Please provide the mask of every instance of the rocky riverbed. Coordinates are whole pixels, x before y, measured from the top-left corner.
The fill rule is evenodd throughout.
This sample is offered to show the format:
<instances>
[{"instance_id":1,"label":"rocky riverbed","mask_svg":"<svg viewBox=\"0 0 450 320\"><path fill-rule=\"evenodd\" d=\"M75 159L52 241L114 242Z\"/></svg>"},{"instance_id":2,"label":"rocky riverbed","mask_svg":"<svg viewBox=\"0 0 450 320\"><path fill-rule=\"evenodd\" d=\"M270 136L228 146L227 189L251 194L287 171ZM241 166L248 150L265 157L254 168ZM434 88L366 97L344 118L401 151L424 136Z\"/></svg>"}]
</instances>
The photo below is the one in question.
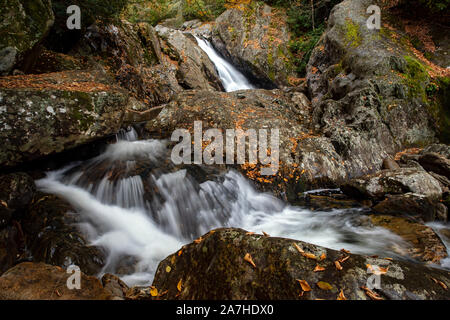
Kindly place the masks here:
<instances>
[{"instance_id":1,"label":"rocky riverbed","mask_svg":"<svg viewBox=\"0 0 450 320\"><path fill-rule=\"evenodd\" d=\"M108 8L117 12L89 12L89 24L74 32L65 32L61 10L66 0L15 0L0 10L2 38L0 42L0 201L0 299L125 299L136 300L187 299L370 299L374 300L449 299L450 273L448 208L450 204L450 149L448 137L449 78L448 41L430 31L422 46L412 46L414 25L397 23L405 20L405 8L376 1L384 9L381 30L368 30L366 8L375 1L365 0L332 1L327 5L318 4L317 16L322 19L316 41L308 53L293 51L312 31L293 28L289 9L266 1L245 1L224 6L219 14L198 20L188 19L188 10L177 1L169 1L178 11L175 17L148 22L131 17L126 3ZM176 164L171 160L172 132L182 127L194 138L195 122L207 129L268 130L279 129L278 171L269 177L260 174L264 165L250 163L218 164ZM83 291L68 290L66 269L74 264L80 268ZM381 288L367 288L370 275L380 276ZM431 41L439 50L427 54ZM194 159L194 148L186 155Z\"/></svg>"}]
</instances>

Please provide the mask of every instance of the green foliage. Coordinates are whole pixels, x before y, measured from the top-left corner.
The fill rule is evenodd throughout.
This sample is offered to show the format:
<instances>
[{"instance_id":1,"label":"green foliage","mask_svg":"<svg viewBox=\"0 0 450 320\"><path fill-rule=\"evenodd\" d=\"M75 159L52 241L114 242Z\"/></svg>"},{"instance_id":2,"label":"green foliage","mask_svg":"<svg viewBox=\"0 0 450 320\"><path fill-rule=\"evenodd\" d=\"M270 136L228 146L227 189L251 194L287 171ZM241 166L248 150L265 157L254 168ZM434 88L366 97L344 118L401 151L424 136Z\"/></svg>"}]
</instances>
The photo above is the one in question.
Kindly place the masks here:
<instances>
[{"instance_id":1,"label":"green foliage","mask_svg":"<svg viewBox=\"0 0 450 320\"><path fill-rule=\"evenodd\" d=\"M168 0L155 0L151 1L145 0L130 0L128 5L123 13L124 18L132 23L145 22L149 23L154 26L163 20L166 19L175 17L177 13L177 9L176 2Z\"/></svg>"},{"instance_id":2,"label":"green foliage","mask_svg":"<svg viewBox=\"0 0 450 320\"><path fill-rule=\"evenodd\" d=\"M415 0L416 3L417 1L421 4L425 6L429 9L434 12L438 12L446 10L450 5L450 0Z\"/></svg>"},{"instance_id":3,"label":"green foliage","mask_svg":"<svg viewBox=\"0 0 450 320\"><path fill-rule=\"evenodd\" d=\"M294 58L294 64L298 73L303 76L305 74L307 65L313 50L317 43L324 30L324 25L322 24L314 30L305 33L301 36L291 41L289 48L293 54Z\"/></svg>"},{"instance_id":4,"label":"green foliage","mask_svg":"<svg viewBox=\"0 0 450 320\"><path fill-rule=\"evenodd\" d=\"M325 22L334 6L343 0L312 0L313 8L311 6L311 1L299 0L274 0L270 1L266 0L264 1L270 5L281 6L286 8L288 17L287 21L292 34L289 48L293 56L295 57L293 61L297 71L300 75L304 75L306 70L306 66L310 58L312 51L317 44L326 26Z\"/></svg>"},{"instance_id":5,"label":"green foliage","mask_svg":"<svg viewBox=\"0 0 450 320\"><path fill-rule=\"evenodd\" d=\"M203 21L208 21L213 20L226 10L225 3L226 5L226 0L182 0L182 6L183 16L185 20L199 19Z\"/></svg>"},{"instance_id":6,"label":"green foliage","mask_svg":"<svg viewBox=\"0 0 450 320\"><path fill-rule=\"evenodd\" d=\"M361 44L362 40L359 28L359 26L352 21L351 20L347 20L345 24L345 37L347 44L353 47L357 47Z\"/></svg>"},{"instance_id":7,"label":"green foliage","mask_svg":"<svg viewBox=\"0 0 450 320\"><path fill-rule=\"evenodd\" d=\"M425 92L424 86L428 80L429 76L424 66L416 59L409 56L404 56L406 63L406 71L404 74L405 83L408 87L410 97L420 97L424 100L428 99L427 98Z\"/></svg>"}]
</instances>

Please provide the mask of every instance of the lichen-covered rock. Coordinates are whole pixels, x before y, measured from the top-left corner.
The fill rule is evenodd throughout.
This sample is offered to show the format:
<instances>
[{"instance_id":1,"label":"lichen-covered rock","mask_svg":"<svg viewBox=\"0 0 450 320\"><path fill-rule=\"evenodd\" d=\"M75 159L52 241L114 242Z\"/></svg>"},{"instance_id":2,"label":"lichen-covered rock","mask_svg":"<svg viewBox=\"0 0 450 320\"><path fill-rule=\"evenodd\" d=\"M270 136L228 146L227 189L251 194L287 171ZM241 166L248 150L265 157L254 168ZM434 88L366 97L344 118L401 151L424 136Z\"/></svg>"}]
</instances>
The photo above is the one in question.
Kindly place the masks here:
<instances>
[{"instance_id":1,"label":"lichen-covered rock","mask_svg":"<svg viewBox=\"0 0 450 320\"><path fill-rule=\"evenodd\" d=\"M86 72L66 72L32 76L17 76L0 78L0 137L3 142L0 148L0 165L5 166L13 166L78 146L117 133L121 126L125 109L129 101L128 93L121 88L102 83L95 74Z\"/></svg>"},{"instance_id":2,"label":"lichen-covered rock","mask_svg":"<svg viewBox=\"0 0 450 320\"><path fill-rule=\"evenodd\" d=\"M155 29L161 40L162 51L166 55L166 59L169 59L176 68L176 74L178 82L184 89L217 90L222 90L223 87L214 65L210 60L206 53L199 47L193 35L186 33L182 33L181 31L158 25Z\"/></svg>"},{"instance_id":3,"label":"lichen-covered rock","mask_svg":"<svg viewBox=\"0 0 450 320\"><path fill-rule=\"evenodd\" d=\"M237 299L241 300L252 299L268 300L279 299L337 299L341 293L348 299L362 300L370 298L362 287L366 287L370 276L374 275L372 270L380 270L381 289L373 289L374 293L381 299L449 299L448 291L439 284L439 280L446 286L450 286L450 272L432 268L419 264L370 257L332 250L298 241L288 239L267 237L249 233L240 229L216 229L203 236L197 241L185 246L159 264L153 284L159 292L165 293L157 299ZM325 269L317 272L317 266ZM295 245L304 252L303 256Z\"/></svg>"},{"instance_id":4,"label":"lichen-covered rock","mask_svg":"<svg viewBox=\"0 0 450 320\"><path fill-rule=\"evenodd\" d=\"M27 240L27 246L34 262L42 262L66 268L72 264L78 265L83 273L90 275L97 275L101 270L104 265L105 255L98 247L92 246L86 241L79 225L80 222L71 205L59 197L38 192L35 196L30 206L28 215L22 222L22 228Z\"/></svg>"},{"instance_id":5,"label":"lichen-covered rock","mask_svg":"<svg viewBox=\"0 0 450 320\"><path fill-rule=\"evenodd\" d=\"M0 75L8 74L18 63L23 62L27 55L45 36L54 22L54 17L50 0L0 0L0 20L2 21L0 27Z\"/></svg>"},{"instance_id":6,"label":"lichen-covered rock","mask_svg":"<svg viewBox=\"0 0 450 320\"><path fill-rule=\"evenodd\" d=\"M437 200L441 198L442 194L442 190L440 187L439 182L425 171L412 168L402 168L395 170L383 170L376 173L353 179L341 186L342 191L348 195L361 198L367 198L375 200L382 200L388 194L394 195L395 194L413 193L422 195L431 200Z\"/></svg>"},{"instance_id":7,"label":"lichen-covered rock","mask_svg":"<svg viewBox=\"0 0 450 320\"><path fill-rule=\"evenodd\" d=\"M433 101L428 99L425 90L430 78L423 64L395 35L385 24L381 30L369 30L366 24L370 15L366 13L366 9L375 2L368 0L346 0L335 6L330 15L327 29L313 52L307 68L307 81L313 105L313 123L315 130L329 138L337 153L350 162L347 169L351 178L371 171L367 168L378 169L386 157L406 148L426 145L437 141L438 129L437 120L432 111Z\"/></svg>"},{"instance_id":8,"label":"lichen-covered rock","mask_svg":"<svg viewBox=\"0 0 450 320\"><path fill-rule=\"evenodd\" d=\"M216 19L212 39L214 45L219 52L230 60L249 77L253 78L266 87L295 85L298 76L292 63L292 57L288 46L290 39L289 29L286 23L287 17L283 10L272 8L267 5L252 1L249 5L238 8L230 8Z\"/></svg>"},{"instance_id":9,"label":"lichen-covered rock","mask_svg":"<svg viewBox=\"0 0 450 320\"><path fill-rule=\"evenodd\" d=\"M110 300L112 297L110 293L103 288L101 282L96 278L92 276L87 276L81 272L80 290L68 288L67 283L68 278L73 274L68 273L62 268L41 263L34 263L26 262L17 265L4 273L0 278L0 300Z\"/></svg>"}]
</instances>

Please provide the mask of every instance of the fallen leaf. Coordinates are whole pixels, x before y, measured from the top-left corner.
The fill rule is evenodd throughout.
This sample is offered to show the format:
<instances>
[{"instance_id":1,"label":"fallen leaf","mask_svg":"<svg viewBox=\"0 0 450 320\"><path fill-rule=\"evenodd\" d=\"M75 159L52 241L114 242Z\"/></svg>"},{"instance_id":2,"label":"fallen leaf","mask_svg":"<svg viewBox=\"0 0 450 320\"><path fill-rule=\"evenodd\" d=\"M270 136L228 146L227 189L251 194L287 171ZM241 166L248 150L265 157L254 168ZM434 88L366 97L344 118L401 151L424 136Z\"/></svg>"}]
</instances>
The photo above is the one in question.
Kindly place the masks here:
<instances>
[{"instance_id":1,"label":"fallen leaf","mask_svg":"<svg viewBox=\"0 0 450 320\"><path fill-rule=\"evenodd\" d=\"M55 292L58 296L59 297L63 296L62 295L58 290L55 290Z\"/></svg>"},{"instance_id":2,"label":"fallen leaf","mask_svg":"<svg viewBox=\"0 0 450 320\"><path fill-rule=\"evenodd\" d=\"M337 300L347 300L347 299L344 294L343 290L341 290L337 298Z\"/></svg>"},{"instance_id":3,"label":"fallen leaf","mask_svg":"<svg viewBox=\"0 0 450 320\"><path fill-rule=\"evenodd\" d=\"M317 284L318 287L323 290L330 290L334 287L328 283L323 281L319 281Z\"/></svg>"},{"instance_id":4,"label":"fallen leaf","mask_svg":"<svg viewBox=\"0 0 450 320\"><path fill-rule=\"evenodd\" d=\"M312 271L316 272L323 271L325 270L325 268L318 265L316 265L315 269Z\"/></svg>"},{"instance_id":5,"label":"fallen leaf","mask_svg":"<svg viewBox=\"0 0 450 320\"><path fill-rule=\"evenodd\" d=\"M320 257L321 262L322 261L326 259L326 254L324 253L323 252L321 256Z\"/></svg>"},{"instance_id":6,"label":"fallen leaf","mask_svg":"<svg viewBox=\"0 0 450 320\"><path fill-rule=\"evenodd\" d=\"M166 273L170 273L171 271L171 267L169 266L167 266L165 270L166 270Z\"/></svg>"},{"instance_id":7,"label":"fallen leaf","mask_svg":"<svg viewBox=\"0 0 450 320\"><path fill-rule=\"evenodd\" d=\"M180 293L182 289L182 279L180 279L177 285L177 289Z\"/></svg>"},{"instance_id":8,"label":"fallen leaf","mask_svg":"<svg viewBox=\"0 0 450 320\"><path fill-rule=\"evenodd\" d=\"M363 286L363 287L360 288L363 289L366 295L373 300L384 300L383 298L376 293L371 290L368 288Z\"/></svg>"},{"instance_id":9,"label":"fallen leaf","mask_svg":"<svg viewBox=\"0 0 450 320\"><path fill-rule=\"evenodd\" d=\"M182 256L181 255L183 251L181 250L178 251L178 256Z\"/></svg>"},{"instance_id":10,"label":"fallen leaf","mask_svg":"<svg viewBox=\"0 0 450 320\"><path fill-rule=\"evenodd\" d=\"M251 255L248 253L244 256L244 260L251 264L252 266L256 268L256 266L252 259Z\"/></svg>"},{"instance_id":11,"label":"fallen leaf","mask_svg":"<svg viewBox=\"0 0 450 320\"><path fill-rule=\"evenodd\" d=\"M447 285L443 282L432 277L431 278L435 283L440 285L443 289L448 290L448 289Z\"/></svg>"},{"instance_id":12,"label":"fallen leaf","mask_svg":"<svg viewBox=\"0 0 450 320\"><path fill-rule=\"evenodd\" d=\"M335 266L337 270L341 270L344 268L340 265L339 261L335 261L334 264L335 262Z\"/></svg>"},{"instance_id":13,"label":"fallen leaf","mask_svg":"<svg viewBox=\"0 0 450 320\"><path fill-rule=\"evenodd\" d=\"M350 251L345 249L341 249L340 251L348 254L350 253Z\"/></svg>"},{"instance_id":14,"label":"fallen leaf","mask_svg":"<svg viewBox=\"0 0 450 320\"><path fill-rule=\"evenodd\" d=\"M391 261L394 259L387 257L383 259Z\"/></svg>"},{"instance_id":15,"label":"fallen leaf","mask_svg":"<svg viewBox=\"0 0 450 320\"><path fill-rule=\"evenodd\" d=\"M295 243L293 243L294 247L300 252L298 253L304 253L303 249L302 249Z\"/></svg>"},{"instance_id":16,"label":"fallen leaf","mask_svg":"<svg viewBox=\"0 0 450 320\"><path fill-rule=\"evenodd\" d=\"M256 233L252 232L247 232L246 235L253 235Z\"/></svg>"},{"instance_id":17,"label":"fallen leaf","mask_svg":"<svg viewBox=\"0 0 450 320\"><path fill-rule=\"evenodd\" d=\"M349 259L350 256L345 256L347 257L342 258L339 260L337 260L341 263L342 263Z\"/></svg>"},{"instance_id":18,"label":"fallen leaf","mask_svg":"<svg viewBox=\"0 0 450 320\"><path fill-rule=\"evenodd\" d=\"M306 280L297 280L300 284L301 287L303 291L307 292L311 291L311 287L309 285Z\"/></svg>"},{"instance_id":19,"label":"fallen leaf","mask_svg":"<svg viewBox=\"0 0 450 320\"><path fill-rule=\"evenodd\" d=\"M8 208L8 206L6 202L2 200L0 200L0 204L7 208Z\"/></svg>"},{"instance_id":20,"label":"fallen leaf","mask_svg":"<svg viewBox=\"0 0 450 320\"><path fill-rule=\"evenodd\" d=\"M302 297L303 296L305 291L301 291L299 294L299 297Z\"/></svg>"},{"instance_id":21,"label":"fallen leaf","mask_svg":"<svg viewBox=\"0 0 450 320\"><path fill-rule=\"evenodd\" d=\"M168 293L168 290L166 290L159 295L160 297Z\"/></svg>"},{"instance_id":22,"label":"fallen leaf","mask_svg":"<svg viewBox=\"0 0 450 320\"><path fill-rule=\"evenodd\" d=\"M302 253L302 256L306 257L310 259L317 260L317 258L314 254L310 253L304 253L306 252Z\"/></svg>"},{"instance_id":23,"label":"fallen leaf","mask_svg":"<svg viewBox=\"0 0 450 320\"><path fill-rule=\"evenodd\" d=\"M152 286L151 285L150 294L153 298L154 297L158 296L158 291L156 287Z\"/></svg>"},{"instance_id":24,"label":"fallen leaf","mask_svg":"<svg viewBox=\"0 0 450 320\"><path fill-rule=\"evenodd\" d=\"M194 243L198 244L199 243L203 241L202 237L199 238L195 240L194 239Z\"/></svg>"},{"instance_id":25,"label":"fallen leaf","mask_svg":"<svg viewBox=\"0 0 450 320\"><path fill-rule=\"evenodd\" d=\"M270 235L263 231L262 232L265 237L270 237Z\"/></svg>"}]
</instances>

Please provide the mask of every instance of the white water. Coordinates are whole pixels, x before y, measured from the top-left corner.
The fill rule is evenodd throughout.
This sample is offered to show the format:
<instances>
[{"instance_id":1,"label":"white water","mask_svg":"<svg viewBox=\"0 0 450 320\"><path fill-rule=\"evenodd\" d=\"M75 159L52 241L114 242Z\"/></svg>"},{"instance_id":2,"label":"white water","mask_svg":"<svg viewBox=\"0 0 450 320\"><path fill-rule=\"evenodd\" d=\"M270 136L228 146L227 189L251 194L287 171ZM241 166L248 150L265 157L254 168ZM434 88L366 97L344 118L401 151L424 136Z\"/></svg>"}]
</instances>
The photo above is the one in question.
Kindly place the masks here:
<instances>
[{"instance_id":1,"label":"white water","mask_svg":"<svg viewBox=\"0 0 450 320\"><path fill-rule=\"evenodd\" d=\"M355 253L378 254L392 257L408 246L397 236L384 229L365 226L366 217L357 210L336 210L329 212L322 212L291 206L272 196L255 190L245 178L235 171L219 174L208 180L198 182L187 169L177 170L167 163L168 153L166 142L157 140L137 141L126 141L133 137L133 132L120 136L124 139L109 147L102 155L87 162L74 164L64 169L48 173L47 177L37 181L38 188L45 192L59 195L71 203L81 218L80 228L84 231L91 244L100 246L106 250L108 258L103 272L116 273L126 260L128 270L119 276L130 285L150 284L159 262L180 247L214 228L223 226L236 227L259 233L265 231L271 235L296 239L336 249L345 248Z\"/></svg>"},{"instance_id":2,"label":"white water","mask_svg":"<svg viewBox=\"0 0 450 320\"><path fill-rule=\"evenodd\" d=\"M205 52L216 67L217 70L223 85L226 92L230 92L239 90L254 89L254 86L252 86L245 76L231 64L219 55L208 41L195 36L197 42L201 49Z\"/></svg>"}]
</instances>

